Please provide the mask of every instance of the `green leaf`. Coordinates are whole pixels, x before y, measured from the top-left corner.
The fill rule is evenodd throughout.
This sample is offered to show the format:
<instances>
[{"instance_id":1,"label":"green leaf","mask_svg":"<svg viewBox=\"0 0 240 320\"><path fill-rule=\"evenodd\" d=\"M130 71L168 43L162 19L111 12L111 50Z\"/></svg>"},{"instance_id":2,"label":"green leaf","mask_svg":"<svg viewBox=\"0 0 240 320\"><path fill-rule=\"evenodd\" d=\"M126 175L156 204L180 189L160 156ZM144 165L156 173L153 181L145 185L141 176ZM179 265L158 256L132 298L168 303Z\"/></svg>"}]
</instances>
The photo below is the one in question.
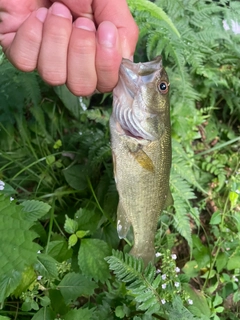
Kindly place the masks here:
<instances>
[{"instance_id":1,"label":"green leaf","mask_svg":"<svg viewBox=\"0 0 240 320\"><path fill-rule=\"evenodd\" d=\"M52 256L55 259L59 262L65 261L72 257L72 249L68 249L68 242L63 239L61 240L51 241L49 244L48 251L48 255Z\"/></svg>"},{"instance_id":2,"label":"green leaf","mask_svg":"<svg viewBox=\"0 0 240 320\"><path fill-rule=\"evenodd\" d=\"M80 98L76 96L71 93L65 85L60 86L54 87L54 89L57 94L62 101L66 108L73 114L76 119L79 119L80 117L81 111L81 107L79 99Z\"/></svg>"},{"instance_id":3,"label":"green leaf","mask_svg":"<svg viewBox=\"0 0 240 320\"><path fill-rule=\"evenodd\" d=\"M91 320L92 318L92 310L86 309L74 309L69 312L64 316L64 320L81 320L79 319L87 320Z\"/></svg>"},{"instance_id":4,"label":"green leaf","mask_svg":"<svg viewBox=\"0 0 240 320\"><path fill-rule=\"evenodd\" d=\"M48 255L41 253L39 253L37 259L38 260L36 264L34 266L35 270L38 271L39 275L40 275L49 279L52 278L57 279L58 277L57 265L57 261L55 259Z\"/></svg>"},{"instance_id":5,"label":"green leaf","mask_svg":"<svg viewBox=\"0 0 240 320\"><path fill-rule=\"evenodd\" d=\"M194 310L196 310L191 312L197 316L205 315L209 318L210 318L211 312L204 294L200 291L197 290L188 284L184 283L182 286L187 294L188 294L190 298L193 302L193 305L194 309L190 306L189 307L188 306L189 310ZM198 311L197 313L195 312Z\"/></svg>"},{"instance_id":6,"label":"green leaf","mask_svg":"<svg viewBox=\"0 0 240 320\"><path fill-rule=\"evenodd\" d=\"M22 274L21 281L17 288L14 290L13 295L16 297L18 297L29 288L31 284L35 281L37 277L35 272L32 266L29 266L31 267L26 268Z\"/></svg>"},{"instance_id":7,"label":"green leaf","mask_svg":"<svg viewBox=\"0 0 240 320\"><path fill-rule=\"evenodd\" d=\"M35 221L42 218L42 217L48 213L51 207L46 203L35 200L28 200L21 203L22 208L23 206L23 211L25 215L25 219L29 221Z\"/></svg>"},{"instance_id":8,"label":"green leaf","mask_svg":"<svg viewBox=\"0 0 240 320\"><path fill-rule=\"evenodd\" d=\"M47 296L42 296L44 297L39 297L40 303L42 307L46 307L50 305L51 303L51 301L49 297Z\"/></svg>"},{"instance_id":9,"label":"green leaf","mask_svg":"<svg viewBox=\"0 0 240 320\"><path fill-rule=\"evenodd\" d=\"M220 252L222 253L219 253L217 257L216 264L217 272L220 273L226 266L228 262L229 256L224 252Z\"/></svg>"},{"instance_id":10,"label":"green leaf","mask_svg":"<svg viewBox=\"0 0 240 320\"><path fill-rule=\"evenodd\" d=\"M220 211L215 211L217 212L214 212L209 223L213 225L218 225L221 221L222 218L221 215Z\"/></svg>"},{"instance_id":11,"label":"green leaf","mask_svg":"<svg viewBox=\"0 0 240 320\"><path fill-rule=\"evenodd\" d=\"M54 155L49 155L47 156L46 157L46 164L50 166L54 163L56 159Z\"/></svg>"},{"instance_id":12,"label":"green leaf","mask_svg":"<svg viewBox=\"0 0 240 320\"><path fill-rule=\"evenodd\" d=\"M63 170L63 173L66 180L69 185L73 188L77 190L83 190L87 188L88 186L86 178L86 166L84 165L75 165Z\"/></svg>"},{"instance_id":13,"label":"green leaf","mask_svg":"<svg viewBox=\"0 0 240 320\"><path fill-rule=\"evenodd\" d=\"M65 214L66 221L65 219L64 227L65 231L70 234L74 234L78 229L78 222L70 218L66 215Z\"/></svg>"},{"instance_id":14,"label":"green leaf","mask_svg":"<svg viewBox=\"0 0 240 320\"><path fill-rule=\"evenodd\" d=\"M62 142L59 138L54 144L53 148L55 149L59 149L62 145Z\"/></svg>"},{"instance_id":15,"label":"green leaf","mask_svg":"<svg viewBox=\"0 0 240 320\"><path fill-rule=\"evenodd\" d=\"M25 212L23 207L11 201L3 195L0 195L0 257L1 255L0 264L0 302L11 293L12 293L21 282L22 274L26 267L31 266L37 259L37 252L41 249L39 245L33 242L36 236L36 234L29 230L32 225L32 221L27 219L29 212ZM32 217L31 212L29 217Z\"/></svg>"},{"instance_id":16,"label":"green leaf","mask_svg":"<svg viewBox=\"0 0 240 320\"><path fill-rule=\"evenodd\" d=\"M97 286L93 281L87 278L83 275L75 273L68 273L62 280L59 284L58 287L63 297L66 304L68 304L75 300L79 297L84 296L89 296L93 294L95 289Z\"/></svg>"},{"instance_id":17,"label":"green leaf","mask_svg":"<svg viewBox=\"0 0 240 320\"><path fill-rule=\"evenodd\" d=\"M190 278L188 279L192 278L197 277L199 273L200 269L196 261L194 260L190 261L188 261L184 266L182 270L183 270L183 272Z\"/></svg>"},{"instance_id":18,"label":"green leaf","mask_svg":"<svg viewBox=\"0 0 240 320\"><path fill-rule=\"evenodd\" d=\"M55 320L56 316L56 314L48 307L44 307L42 308L35 314L31 320Z\"/></svg>"},{"instance_id":19,"label":"green leaf","mask_svg":"<svg viewBox=\"0 0 240 320\"><path fill-rule=\"evenodd\" d=\"M94 206L91 207L93 208L80 208L75 214L74 218L78 223L78 229L81 230L88 230L92 233L94 233L96 230L100 220L102 216L101 211L100 213L99 209Z\"/></svg>"},{"instance_id":20,"label":"green leaf","mask_svg":"<svg viewBox=\"0 0 240 320\"><path fill-rule=\"evenodd\" d=\"M121 319L124 318L125 315L124 308L123 306L117 306L115 310L115 313L116 317L121 318Z\"/></svg>"},{"instance_id":21,"label":"green leaf","mask_svg":"<svg viewBox=\"0 0 240 320\"><path fill-rule=\"evenodd\" d=\"M237 247L233 253L229 258L227 265L227 269L229 270L233 270L239 268L240 264L240 247Z\"/></svg>"},{"instance_id":22,"label":"green leaf","mask_svg":"<svg viewBox=\"0 0 240 320\"><path fill-rule=\"evenodd\" d=\"M51 307L53 311L57 314L65 314L71 309L69 308L71 307L67 306L61 293L58 289L50 289L48 292L51 303Z\"/></svg>"},{"instance_id":23,"label":"green leaf","mask_svg":"<svg viewBox=\"0 0 240 320\"><path fill-rule=\"evenodd\" d=\"M88 233L89 235L89 231L87 230L88 231L80 230L76 232L76 236L81 239L82 238L84 238Z\"/></svg>"},{"instance_id":24,"label":"green leaf","mask_svg":"<svg viewBox=\"0 0 240 320\"><path fill-rule=\"evenodd\" d=\"M111 251L108 245L104 241L96 239L81 239L81 245L79 250L78 259L78 263L84 275L91 277L98 281L99 280L103 282L108 279L109 275L110 275L108 265L104 258L110 255Z\"/></svg>"},{"instance_id":25,"label":"green leaf","mask_svg":"<svg viewBox=\"0 0 240 320\"><path fill-rule=\"evenodd\" d=\"M0 320L11 320L9 317L1 316L0 315Z\"/></svg>"},{"instance_id":26,"label":"green leaf","mask_svg":"<svg viewBox=\"0 0 240 320\"><path fill-rule=\"evenodd\" d=\"M77 243L78 239L77 235L75 234L73 234L69 237L68 242L68 247L71 248L72 247Z\"/></svg>"}]
</instances>

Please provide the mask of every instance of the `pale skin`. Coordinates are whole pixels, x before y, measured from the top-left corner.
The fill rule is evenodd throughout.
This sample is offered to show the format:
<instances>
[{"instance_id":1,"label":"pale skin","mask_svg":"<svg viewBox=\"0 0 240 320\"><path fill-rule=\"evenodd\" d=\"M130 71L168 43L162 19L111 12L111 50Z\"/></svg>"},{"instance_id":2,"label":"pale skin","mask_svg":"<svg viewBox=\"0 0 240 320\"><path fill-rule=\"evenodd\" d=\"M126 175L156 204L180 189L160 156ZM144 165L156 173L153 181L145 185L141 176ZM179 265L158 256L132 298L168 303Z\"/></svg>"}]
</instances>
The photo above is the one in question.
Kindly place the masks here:
<instances>
[{"instance_id":1,"label":"pale skin","mask_svg":"<svg viewBox=\"0 0 240 320\"><path fill-rule=\"evenodd\" d=\"M138 38L138 29L129 11L126 0L50 0L0 0L0 43L7 57L15 67L23 71L28 72L37 69L42 79L52 86L66 84L73 94L85 96L92 94L96 89L102 92L109 92L117 85L119 68L122 58L132 58Z\"/></svg>"}]
</instances>

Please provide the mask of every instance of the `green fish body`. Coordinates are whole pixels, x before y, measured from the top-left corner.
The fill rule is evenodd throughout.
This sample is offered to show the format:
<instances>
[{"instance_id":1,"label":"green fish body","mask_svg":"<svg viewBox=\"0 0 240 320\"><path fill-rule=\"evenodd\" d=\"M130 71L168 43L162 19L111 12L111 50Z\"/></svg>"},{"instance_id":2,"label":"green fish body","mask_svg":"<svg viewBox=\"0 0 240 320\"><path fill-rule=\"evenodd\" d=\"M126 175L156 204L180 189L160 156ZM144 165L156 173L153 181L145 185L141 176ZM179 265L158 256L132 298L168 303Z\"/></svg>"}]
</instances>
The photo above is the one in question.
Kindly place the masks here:
<instances>
[{"instance_id":1,"label":"green fish body","mask_svg":"<svg viewBox=\"0 0 240 320\"><path fill-rule=\"evenodd\" d=\"M166 72L162 66L162 61L160 55L152 61L136 64L129 60L123 59L120 69L119 81L113 92L113 112L110 120L111 142L114 166L114 175L119 197L119 202L117 214L117 230L120 238L126 238L128 230L132 224L134 236L134 244L130 253L136 257L143 258L145 265L149 262L154 260L155 255L154 240L159 216L171 197L169 189L169 179L171 164L171 132L169 98L169 82Z\"/></svg>"}]
</instances>

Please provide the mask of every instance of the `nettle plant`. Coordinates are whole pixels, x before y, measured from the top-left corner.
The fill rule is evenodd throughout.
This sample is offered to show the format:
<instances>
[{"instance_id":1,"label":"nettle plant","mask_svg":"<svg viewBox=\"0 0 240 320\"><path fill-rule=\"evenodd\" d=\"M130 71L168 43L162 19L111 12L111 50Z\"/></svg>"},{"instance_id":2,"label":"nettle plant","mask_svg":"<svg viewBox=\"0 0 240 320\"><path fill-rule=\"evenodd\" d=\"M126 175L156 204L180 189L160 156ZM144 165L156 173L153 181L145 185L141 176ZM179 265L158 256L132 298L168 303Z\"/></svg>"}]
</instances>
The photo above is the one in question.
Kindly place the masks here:
<instances>
[{"instance_id":1,"label":"nettle plant","mask_svg":"<svg viewBox=\"0 0 240 320\"><path fill-rule=\"evenodd\" d=\"M64 87L51 88L42 82L36 73L22 73L12 67L1 53L0 66L0 243L0 320L17 319L21 320L128 319L206 319L239 319L240 311L240 196L239 139L240 97L240 56L239 17L240 5L238 1L157 0L153 2L145 0L128 0L129 6L139 26L140 34L135 61L145 61L161 54L171 82L171 108L173 159L170 185L175 204L160 215L155 241L156 251L156 262L144 269L142 261L129 255L132 238L126 242L118 239L116 229L116 212L118 197L113 179L111 153L108 124L112 101L110 95L94 96L88 99L75 97Z\"/></svg>"}]
</instances>

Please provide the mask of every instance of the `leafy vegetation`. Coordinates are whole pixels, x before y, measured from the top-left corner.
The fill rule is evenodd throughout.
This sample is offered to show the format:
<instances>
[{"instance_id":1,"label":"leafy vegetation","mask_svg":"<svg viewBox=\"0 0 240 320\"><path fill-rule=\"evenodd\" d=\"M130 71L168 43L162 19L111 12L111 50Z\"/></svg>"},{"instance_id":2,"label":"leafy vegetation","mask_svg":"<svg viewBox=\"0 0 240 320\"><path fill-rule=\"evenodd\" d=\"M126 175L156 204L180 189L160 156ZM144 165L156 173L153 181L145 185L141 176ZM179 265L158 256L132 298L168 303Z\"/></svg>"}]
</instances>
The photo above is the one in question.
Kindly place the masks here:
<instances>
[{"instance_id":1,"label":"leafy vegetation","mask_svg":"<svg viewBox=\"0 0 240 320\"><path fill-rule=\"evenodd\" d=\"M118 199L112 173L112 164L108 123L111 112L111 95L98 95L87 99L75 97L64 87L51 88L42 82L36 73L23 73L15 70L1 53L0 72L0 253L0 320L111 319L203 319L240 319L240 170L239 166L240 90L240 58L239 17L240 5L238 1L157 0L153 3L143 0L128 0L130 8L140 28L140 36L135 61L145 61L161 53L171 82L171 110L173 153L171 183L174 205L160 215L155 241L157 252L155 265L149 265L145 270L141 261L129 256L130 245L118 239L116 229L116 211Z\"/></svg>"}]
</instances>

